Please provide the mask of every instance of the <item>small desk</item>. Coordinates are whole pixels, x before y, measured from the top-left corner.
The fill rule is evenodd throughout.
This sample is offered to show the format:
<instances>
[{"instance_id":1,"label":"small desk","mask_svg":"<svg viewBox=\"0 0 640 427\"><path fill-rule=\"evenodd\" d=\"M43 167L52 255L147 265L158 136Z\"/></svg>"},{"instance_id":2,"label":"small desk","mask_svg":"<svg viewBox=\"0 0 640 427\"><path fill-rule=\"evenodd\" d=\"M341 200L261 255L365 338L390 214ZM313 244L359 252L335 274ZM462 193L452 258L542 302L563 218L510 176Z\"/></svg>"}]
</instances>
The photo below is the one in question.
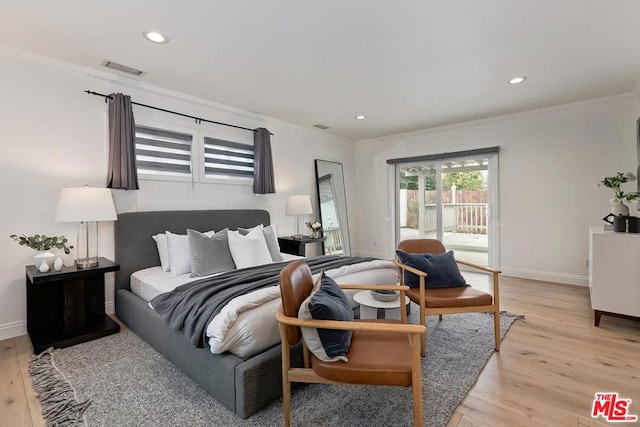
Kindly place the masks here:
<instances>
[{"instance_id":1,"label":"small desk","mask_svg":"<svg viewBox=\"0 0 640 427\"><path fill-rule=\"evenodd\" d=\"M74 267L63 267L61 271L39 272L34 265L26 266L27 308L27 328L35 353L39 353L50 347L63 348L119 332L120 326L105 313L104 273L118 271L121 266L101 256L96 267L81 269Z\"/></svg>"},{"instance_id":2,"label":"small desk","mask_svg":"<svg viewBox=\"0 0 640 427\"><path fill-rule=\"evenodd\" d=\"M394 319L401 320L400 305L400 295L394 300L386 302L376 300L371 295L369 290L354 293L353 299L360 304L360 319L378 319L377 313L379 308L384 309L384 319ZM410 301L409 298L405 296L405 302L407 305Z\"/></svg>"},{"instance_id":3,"label":"small desk","mask_svg":"<svg viewBox=\"0 0 640 427\"><path fill-rule=\"evenodd\" d=\"M280 248L281 252L291 254L293 255L306 256L306 245L312 243L320 243L324 241L325 237L313 238L309 236L303 236L302 239L296 238L292 236L288 236L286 237L278 237L278 241Z\"/></svg>"}]
</instances>

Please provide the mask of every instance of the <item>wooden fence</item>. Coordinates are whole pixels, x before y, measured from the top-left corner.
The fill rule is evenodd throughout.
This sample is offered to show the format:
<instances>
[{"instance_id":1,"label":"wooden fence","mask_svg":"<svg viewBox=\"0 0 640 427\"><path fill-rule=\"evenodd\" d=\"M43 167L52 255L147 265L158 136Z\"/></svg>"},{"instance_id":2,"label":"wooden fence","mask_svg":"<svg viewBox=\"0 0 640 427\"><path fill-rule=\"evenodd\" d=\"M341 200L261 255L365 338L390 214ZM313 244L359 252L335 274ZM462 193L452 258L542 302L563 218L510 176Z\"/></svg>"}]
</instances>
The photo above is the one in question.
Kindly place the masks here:
<instances>
[{"instance_id":1,"label":"wooden fence","mask_svg":"<svg viewBox=\"0 0 640 427\"><path fill-rule=\"evenodd\" d=\"M445 232L480 234L487 234L487 191L475 191L463 190L455 192L456 203L452 203L452 196L451 191L443 191L443 227ZM432 234L436 232L436 206L435 202L436 192L428 189L425 193L425 204L424 208L425 222L425 234ZM407 227L418 229L418 190L407 190Z\"/></svg>"}]
</instances>

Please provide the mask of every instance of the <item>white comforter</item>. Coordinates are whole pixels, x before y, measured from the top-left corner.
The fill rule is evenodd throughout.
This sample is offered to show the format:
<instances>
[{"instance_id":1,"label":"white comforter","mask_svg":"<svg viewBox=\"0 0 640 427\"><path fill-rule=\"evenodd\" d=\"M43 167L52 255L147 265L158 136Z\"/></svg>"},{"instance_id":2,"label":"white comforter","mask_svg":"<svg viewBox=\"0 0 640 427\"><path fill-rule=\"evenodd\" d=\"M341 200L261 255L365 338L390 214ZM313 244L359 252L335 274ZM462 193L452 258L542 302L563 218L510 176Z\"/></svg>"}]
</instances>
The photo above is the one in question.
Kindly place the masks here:
<instances>
[{"instance_id":1,"label":"white comforter","mask_svg":"<svg viewBox=\"0 0 640 427\"><path fill-rule=\"evenodd\" d=\"M278 343L280 339L275 314L280 303L280 291L278 285L255 291L235 298L221 310L208 326L206 332L212 352L217 354L228 351L242 357L247 357L260 352ZM391 261L381 260L372 261L345 266L324 272L340 284L392 284L398 281L398 269ZM160 267L153 267L133 273L131 281L132 292L148 301L159 294L170 291L176 287L200 278L190 278L188 274L174 277L169 273L162 272ZM346 291L354 308L358 305L352 299L352 295L357 291Z\"/></svg>"}]
</instances>

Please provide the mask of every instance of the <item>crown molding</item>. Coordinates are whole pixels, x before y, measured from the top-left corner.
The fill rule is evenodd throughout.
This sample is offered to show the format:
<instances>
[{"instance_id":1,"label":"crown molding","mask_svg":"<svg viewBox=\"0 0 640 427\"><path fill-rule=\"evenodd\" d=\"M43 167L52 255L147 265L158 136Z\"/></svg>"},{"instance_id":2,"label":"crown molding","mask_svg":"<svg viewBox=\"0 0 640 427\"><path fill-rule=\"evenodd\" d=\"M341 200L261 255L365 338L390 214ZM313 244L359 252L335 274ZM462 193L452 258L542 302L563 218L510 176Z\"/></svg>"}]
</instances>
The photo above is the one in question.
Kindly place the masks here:
<instances>
[{"instance_id":1,"label":"crown molding","mask_svg":"<svg viewBox=\"0 0 640 427\"><path fill-rule=\"evenodd\" d=\"M123 76L68 62L44 55L0 44L0 55L16 59L63 68L72 72L81 73L117 86L128 89L146 92L170 98L175 100L187 102L193 105L211 108L234 114L244 119L251 119L261 123L268 123L313 132L317 134L330 135L330 137L348 143L355 144L356 140L336 135L314 128L293 123L226 105L176 91L153 85ZM249 127L256 125L244 124Z\"/></svg>"},{"instance_id":2,"label":"crown molding","mask_svg":"<svg viewBox=\"0 0 640 427\"><path fill-rule=\"evenodd\" d=\"M239 115L245 118L255 119L262 122L272 119L257 113L248 111L211 101L201 98L136 80L127 77L72 63L37 53L15 48L0 44L0 55L16 59L58 67L66 69L70 71L84 74L106 82L126 88L143 91L210 108L212 108Z\"/></svg>"},{"instance_id":3,"label":"crown molding","mask_svg":"<svg viewBox=\"0 0 640 427\"><path fill-rule=\"evenodd\" d=\"M363 143L394 141L400 138L406 138L470 127L496 122L558 112L571 109L613 102L626 99L634 98L640 95L640 78L633 92L613 95L581 101L519 112L495 116L486 118L430 128L414 131L375 138L360 140L356 143Z\"/></svg>"}]
</instances>

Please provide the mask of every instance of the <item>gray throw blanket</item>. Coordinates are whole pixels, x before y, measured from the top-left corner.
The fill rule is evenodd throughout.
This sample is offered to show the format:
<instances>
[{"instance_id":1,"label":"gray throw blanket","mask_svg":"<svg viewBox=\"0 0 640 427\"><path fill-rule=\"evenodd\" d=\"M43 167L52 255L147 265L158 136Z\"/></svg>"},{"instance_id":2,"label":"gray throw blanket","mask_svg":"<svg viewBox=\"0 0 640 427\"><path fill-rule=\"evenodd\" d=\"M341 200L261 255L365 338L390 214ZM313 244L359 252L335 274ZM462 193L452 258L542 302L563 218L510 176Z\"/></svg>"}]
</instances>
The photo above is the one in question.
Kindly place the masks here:
<instances>
[{"instance_id":1,"label":"gray throw blanket","mask_svg":"<svg viewBox=\"0 0 640 427\"><path fill-rule=\"evenodd\" d=\"M229 301L238 296L266 287L278 285L280 272L289 262L280 262L226 272L216 276L202 279L182 285L170 292L157 296L150 301L152 307L168 324L171 329L183 331L185 335L194 346L203 347L207 326ZM332 256L319 256L305 259L313 274L323 271L357 263L372 261L376 258Z\"/></svg>"}]
</instances>

